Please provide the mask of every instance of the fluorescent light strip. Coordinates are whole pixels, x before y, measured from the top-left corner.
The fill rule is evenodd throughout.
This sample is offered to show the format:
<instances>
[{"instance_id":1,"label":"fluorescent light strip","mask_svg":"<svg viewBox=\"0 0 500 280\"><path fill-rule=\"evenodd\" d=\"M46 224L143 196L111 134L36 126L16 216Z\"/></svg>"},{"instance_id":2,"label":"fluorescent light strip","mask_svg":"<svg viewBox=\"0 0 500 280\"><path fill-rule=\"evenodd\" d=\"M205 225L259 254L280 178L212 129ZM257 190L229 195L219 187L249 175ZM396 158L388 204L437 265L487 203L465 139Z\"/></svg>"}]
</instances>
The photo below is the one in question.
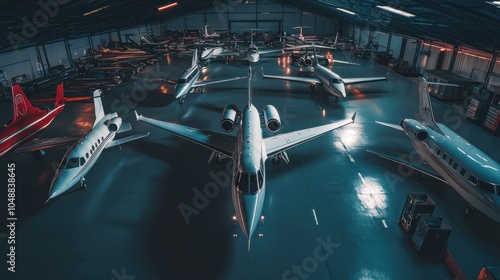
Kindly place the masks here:
<instances>
[{"instance_id":1,"label":"fluorescent light strip","mask_svg":"<svg viewBox=\"0 0 500 280\"><path fill-rule=\"evenodd\" d=\"M82 16L87 16L98 12L105 9L109 8L111 6L107 5L109 6L105 6L94 10L86 13Z\"/></svg>"},{"instance_id":2,"label":"fluorescent light strip","mask_svg":"<svg viewBox=\"0 0 500 280\"><path fill-rule=\"evenodd\" d=\"M354 15L357 14L353 12L342 8L335 8L338 10L348 14Z\"/></svg>"},{"instance_id":3,"label":"fluorescent light strip","mask_svg":"<svg viewBox=\"0 0 500 280\"><path fill-rule=\"evenodd\" d=\"M416 16L410 13L405 12L401 10L399 10L389 6L383 6L377 5L377 8L379 8L396 14L407 17L414 17Z\"/></svg>"},{"instance_id":4,"label":"fluorescent light strip","mask_svg":"<svg viewBox=\"0 0 500 280\"><path fill-rule=\"evenodd\" d=\"M170 4L164 6L158 7L158 11L161 11L177 5L179 3L175 2L174 3L170 3Z\"/></svg>"}]
</instances>

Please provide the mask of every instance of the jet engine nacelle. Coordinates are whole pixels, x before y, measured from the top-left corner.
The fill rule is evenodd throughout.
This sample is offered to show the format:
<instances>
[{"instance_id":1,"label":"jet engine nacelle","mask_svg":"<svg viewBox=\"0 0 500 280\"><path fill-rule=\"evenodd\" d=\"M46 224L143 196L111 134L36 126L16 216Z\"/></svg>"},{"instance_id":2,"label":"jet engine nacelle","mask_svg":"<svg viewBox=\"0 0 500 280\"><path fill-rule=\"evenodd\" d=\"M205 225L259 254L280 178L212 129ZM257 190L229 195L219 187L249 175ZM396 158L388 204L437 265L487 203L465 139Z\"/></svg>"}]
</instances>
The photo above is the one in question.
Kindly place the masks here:
<instances>
[{"instance_id":1,"label":"jet engine nacelle","mask_svg":"<svg viewBox=\"0 0 500 280\"><path fill-rule=\"evenodd\" d=\"M231 105L226 106L222 114L222 117L220 125L222 130L225 132L230 132L234 129L235 125L235 121L238 114L238 110L237 106L231 104Z\"/></svg>"},{"instance_id":2,"label":"jet engine nacelle","mask_svg":"<svg viewBox=\"0 0 500 280\"><path fill-rule=\"evenodd\" d=\"M118 117L112 119L107 123L107 127L110 132L115 132L120 128L122 123L122 119Z\"/></svg>"},{"instance_id":3,"label":"jet engine nacelle","mask_svg":"<svg viewBox=\"0 0 500 280\"><path fill-rule=\"evenodd\" d=\"M279 114L277 110L274 106L270 105L268 105L263 108L262 113L264 120L265 125L266 127L269 132L275 132L279 130L281 126L281 123Z\"/></svg>"},{"instance_id":4,"label":"jet engine nacelle","mask_svg":"<svg viewBox=\"0 0 500 280\"><path fill-rule=\"evenodd\" d=\"M429 134L427 130L423 124L413 119L406 119L401 122L401 126L407 135L413 140L424 141L428 138Z\"/></svg>"},{"instance_id":5,"label":"jet engine nacelle","mask_svg":"<svg viewBox=\"0 0 500 280\"><path fill-rule=\"evenodd\" d=\"M300 58L302 64L306 66L311 66L312 64L312 60L310 56L306 55L305 56Z\"/></svg>"}]
</instances>

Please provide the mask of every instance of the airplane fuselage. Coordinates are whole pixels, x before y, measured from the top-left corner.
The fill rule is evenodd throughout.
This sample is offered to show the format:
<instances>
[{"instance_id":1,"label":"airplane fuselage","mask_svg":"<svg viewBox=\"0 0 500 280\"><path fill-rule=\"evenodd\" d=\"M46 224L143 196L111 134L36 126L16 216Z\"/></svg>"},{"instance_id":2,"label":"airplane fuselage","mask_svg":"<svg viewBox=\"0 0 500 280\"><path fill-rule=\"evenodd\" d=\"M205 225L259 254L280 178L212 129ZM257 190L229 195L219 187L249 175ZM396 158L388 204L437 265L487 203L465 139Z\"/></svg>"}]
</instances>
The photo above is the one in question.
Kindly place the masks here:
<instances>
[{"instance_id":1,"label":"airplane fuselage","mask_svg":"<svg viewBox=\"0 0 500 280\"><path fill-rule=\"evenodd\" d=\"M248 62L255 63L259 61L260 57L259 51L256 45L251 44L248 48L246 52Z\"/></svg>"},{"instance_id":2,"label":"airplane fuselage","mask_svg":"<svg viewBox=\"0 0 500 280\"><path fill-rule=\"evenodd\" d=\"M175 89L175 98L180 99L178 98L183 98L189 93L192 88L194 83L198 80L200 73L200 71L198 65L192 65L191 67L187 69L184 73L181 74L177 82Z\"/></svg>"},{"instance_id":3,"label":"airplane fuselage","mask_svg":"<svg viewBox=\"0 0 500 280\"><path fill-rule=\"evenodd\" d=\"M267 156L262 134L261 122L258 110L252 105L244 108L241 114L241 119L237 136L236 146L233 155L232 198L238 221L245 235L250 239L258 224L262 212L265 195L265 161Z\"/></svg>"},{"instance_id":4,"label":"airplane fuselage","mask_svg":"<svg viewBox=\"0 0 500 280\"><path fill-rule=\"evenodd\" d=\"M205 61L215 58L222 53L223 49L220 47L209 47L211 48L206 48L202 49L200 56L200 60Z\"/></svg>"},{"instance_id":5,"label":"airplane fuselage","mask_svg":"<svg viewBox=\"0 0 500 280\"><path fill-rule=\"evenodd\" d=\"M47 112L46 110L42 109L8 126L0 131L0 158L6 155L10 151L17 148L38 136L54 119L64 108L63 104Z\"/></svg>"},{"instance_id":6,"label":"airplane fuselage","mask_svg":"<svg viewBox=\"0 0 500 280\"><path fill-rule=\"evenodd\" d=\"M445 179L447 183L457 191L469 204L494 220L500 223L500 165L495 161L444 125L438 124L444 135L435 131L432 128L426 127L429 135L427 140L423 141L417 140L412 140L412 144L421 157ZM412 132L404 130L407 134Z\"/></svg>"},{"instance_id":7,"label":"airplane fuselage","mask_svg":"<svg viewBox=\"0 0 500 280\"><path fill-rule=\"evenodd\" d=\"M117 113L113 113L105 116L93 127L91 131L78 141L66 154L57 170L50 187L49 200L67 191L81 180L93 166L106 146L115 138L116 131L109 131L107 124L108 122L118 117Z\"/></svg>"},{"instance_id":8,"label":"airplane fuselage","mask_svg":"<svg viewBox=\"0 0 500 280\"><path fill-rule=\"evenodd\" d=\"M331 94L335 96L344 98L346 97L345 86L340 76L335 73L322 65L316 64L314 67L314 75L321 81L321 85Z\"/></svg>"}]
</instances>

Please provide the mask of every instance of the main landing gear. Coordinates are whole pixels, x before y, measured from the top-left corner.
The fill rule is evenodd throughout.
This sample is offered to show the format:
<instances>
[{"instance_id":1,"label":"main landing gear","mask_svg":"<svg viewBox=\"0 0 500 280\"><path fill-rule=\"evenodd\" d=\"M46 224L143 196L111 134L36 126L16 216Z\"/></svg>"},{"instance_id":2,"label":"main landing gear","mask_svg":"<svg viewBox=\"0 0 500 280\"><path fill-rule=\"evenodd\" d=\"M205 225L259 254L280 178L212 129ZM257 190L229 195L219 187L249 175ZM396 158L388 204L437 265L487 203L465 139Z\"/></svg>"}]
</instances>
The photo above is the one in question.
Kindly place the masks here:
<instances>
[{"instance_id":1,"label":"main landing gear","mask_svg":"<svg viewBox=\"0 0 500 280\"><path fill-rule=\"evenodd\" d=\"M339 102L339 99L336 95L334 100L336 104L337 103Z\"/></svg>"},{"instance_id":2,"label":"main landing gear","mask_svg":"<svg viewBox=\"0 0 500 280\"><path fill-rule=\"evenodd\" d=\"M472 205L468 205L465 209L464 211L466 215L472 215L470 214L474 213L475 209Z\"/></svg>"},{"instance_id":3,"label":"main landing gear","mask_svg":"<svg viewBox=\"0 0 500 280\"><path fill-rule=\"evenodd\" d=\"M179 104L184 104L184 98L180 98L179 100Z\"/></svg>"}]
</instances>

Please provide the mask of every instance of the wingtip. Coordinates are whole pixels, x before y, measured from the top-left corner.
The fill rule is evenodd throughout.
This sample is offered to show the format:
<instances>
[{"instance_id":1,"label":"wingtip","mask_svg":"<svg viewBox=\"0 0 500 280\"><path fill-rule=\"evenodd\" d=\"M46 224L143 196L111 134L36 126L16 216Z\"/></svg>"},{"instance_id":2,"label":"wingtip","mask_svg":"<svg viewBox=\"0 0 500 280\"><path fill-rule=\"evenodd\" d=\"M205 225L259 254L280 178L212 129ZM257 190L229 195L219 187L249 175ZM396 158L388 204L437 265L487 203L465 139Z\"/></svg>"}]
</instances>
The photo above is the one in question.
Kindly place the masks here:
<instances>
[{"instance_id":1,"label":"wingtip","mask_svg":"<svg viewBox=\"0 0 500 280\"><path fill-rule=\"evenodd\" d=\"M358 112L355 112L352 117L352 122L355 122L356 117L357 113Z\"/></svg>"},{"instance_id":2,"label":"wingtip","mask_svg":"<svg viewBox=\"0 0 500 280\"><path fill-rule=\"evenodd\" d=\"M140 117L135 109L134 111L136 118L136 120L139 121Z\"/></svg>"}]
</instances>

